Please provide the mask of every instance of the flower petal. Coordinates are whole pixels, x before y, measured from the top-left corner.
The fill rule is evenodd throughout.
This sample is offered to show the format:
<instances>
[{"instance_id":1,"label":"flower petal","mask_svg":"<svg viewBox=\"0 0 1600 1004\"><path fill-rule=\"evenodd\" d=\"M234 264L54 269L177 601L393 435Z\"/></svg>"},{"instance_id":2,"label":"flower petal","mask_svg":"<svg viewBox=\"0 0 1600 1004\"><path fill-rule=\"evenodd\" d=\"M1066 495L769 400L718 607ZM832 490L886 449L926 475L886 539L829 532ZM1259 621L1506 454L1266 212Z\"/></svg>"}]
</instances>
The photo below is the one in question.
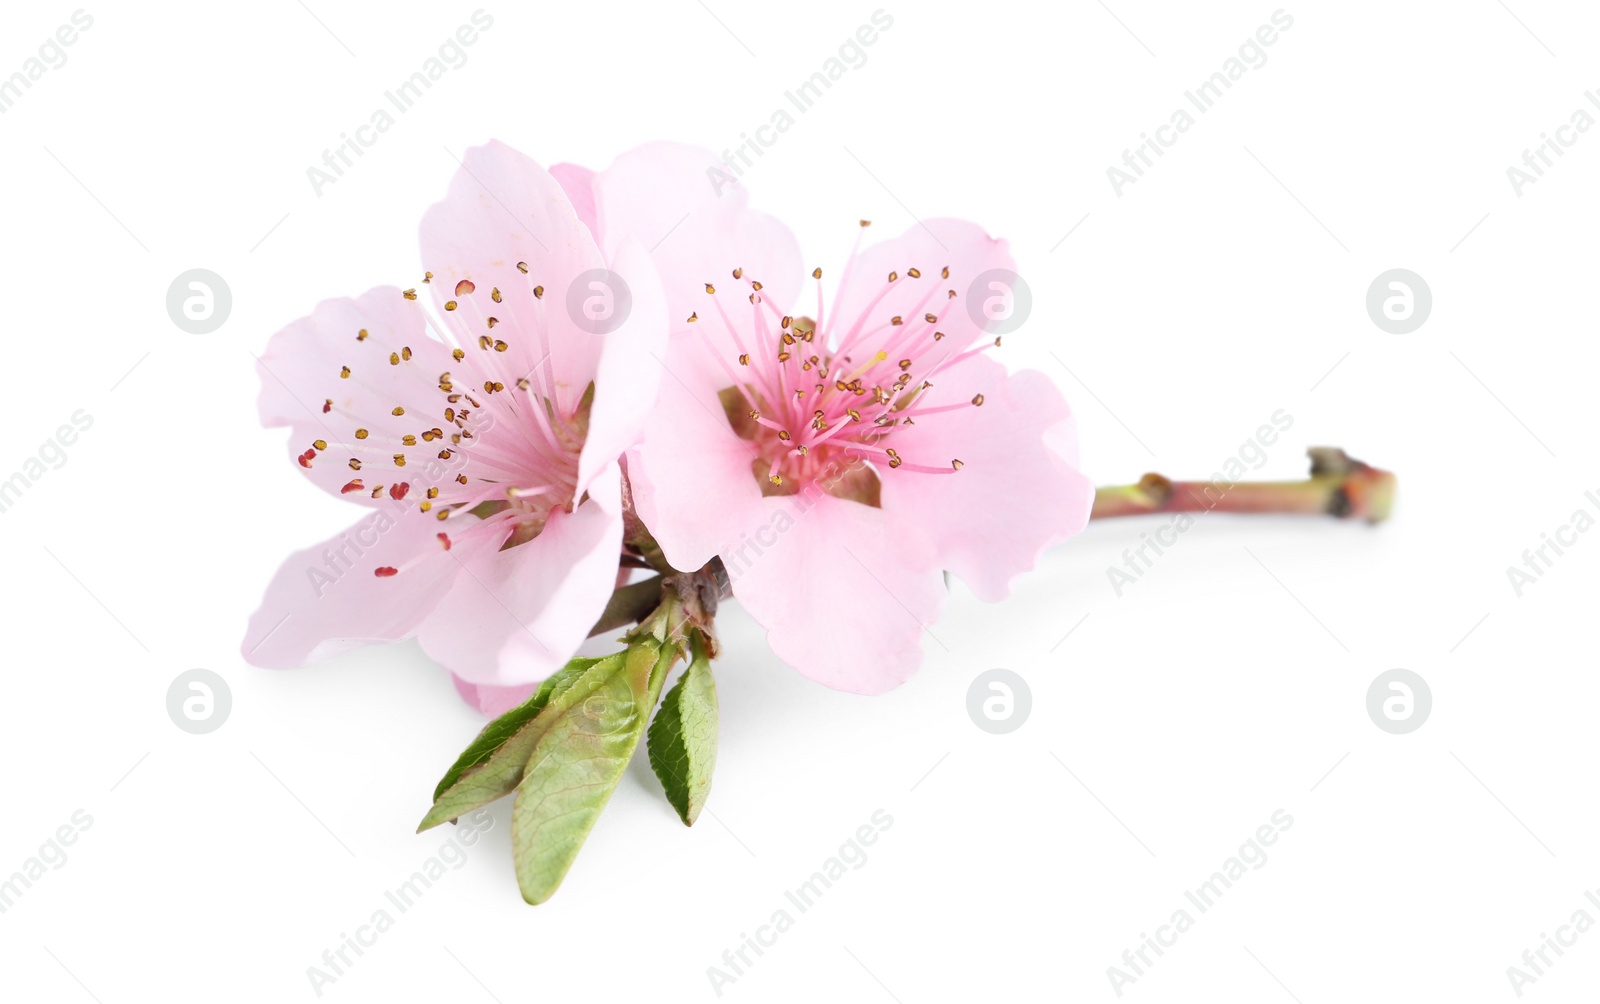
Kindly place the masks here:
<instances>
[{"instance_id":1,"label":"flower petal","mask_svg":"<svg viewBox=\"0 0 1600 1004\"><path fill-rule=\"evenodd\" d=\"M731 361L738 353L705 286L717 287L723 308L745 324L754 309L749 302L752 281L760 281L768 315L776 318L795 309L804 269L797 240L786 226L773 217L748 209L747 195L726 164L706 150L661 141L636 148L593 177L594 202L608 256L630 234L650 251L660 273L673 332L691 328L714 341L718 352ZM708 353L696 352L676 361L677 369L704 368L716 372L717 363ZM686 324L691 313L699 315L696 324ZM734 269L741 270L741 280L731 276Z\"/></svg>"},{"instance_id":2,"label":"flower petal","mask_svg":"<svg viewBox=\"0 0 1600 1004\"><path fill-rule=\"evenodd\" d=\"M355 299L325 300L310 314L275 334L257 364L262 385L258 406L263 426L289 426L293 431L288 445L291 456L312 481L329 493L374 506L384 504L371 496L377 488L411 480L393 459L413 449L405 445L405 436L418 436L435 421L438 376L452 364L447 349L428 335L421 306L405 299L397 287L378 287Z\"/></svg>"},{"instance_id":3,"label":"flower petal","mask_svg":"<svg viewBox=\"0 0 1600 1004\"><path fill-rule=\"evenodd\" d=\"M368 516L340 535L289 557L272 580L260 609L252 616L242 648L245 660L260 667L285 668L325 661L366 644L411 638L451 587L471 549L446 550L438 539L437 521L412 512L383 510Z\"/></svg>"},{"instance_id":4,"label":"flower petal","mask_svg":"<svg viewBox=\"0 0 1600 1004\"><path fill-rule=\"evenodd\" d=\"M905 231L902 235L865 248L854 257L841 281L827 324L833 339L857 358L864 358L869 352L914 340L916 349L932 342L935 330L945 336L938 341L945 350L959 350L988 335L995 322L976 323L971 312L973 297L993 295L986 280L978 290L973 285L984 273L998 269L1014 274L1015 266L1006 240L992 238L978 225L956 219L930 219ZM893 350L894 356L912 354L902 350Z\"/></svg>"},{"instance_id":5,"label":"flower petal","mask_svg":"<svg viewBox=\"0 0 1600 1004\"><path fill-rule=\"evenodd\" d=\"M1075 423L1065 399L1048 377L1033 370L1008 375L1003 365L988 357L974 356L944 371L910 411L964 402L981 393L983 404L926 416L908 428L898 426L889 438L906 462L940 468L960 459L962 469L944 475L901 470L881 470L883 509L900 525L922 532L930 542L938 566L959 575L982 600L1003 599L1013 578L1032 568L1043 551L1084 529L1094 500L1094 485L1076 468Z\"/></svg>"},{"instance_id":6,"label":"flower petal","mask_svg":"<svg viewBox=\"0 0 1600 1004\"><path fill-rule=\"evenodd\" d=\"M765 630L773 652L808 678L842 691L871 695L887 692L906 680L921 665L921 632L940 616L947 593L919 539L901 534L883 510L823 495L767 499L772 517L767 529L752 538L750 547L724 555L736 598Z\"/></svg>"},{"instance_id":7,"label":"flower petal","mask_svg":"<svg viewBox=\"0 0 1600 1004\"><path fill-rule=\"evenodd\" d=\"M497 141L468 150L444 200L431 207L420 224L424 266L434 273L429 286L445 320L468 351L477 351L483 337L508 343L498 360L509 388L518 379L553 381L561 404L570 410L594 378L602 342L580 327L568 310L569 292L588 272L605 267L598 247L557 181L531 159Z\"/></svg>"},{"instance_id":8,"label":"flower petal","mask_svg":"<svg viewBox=\"0 0 1600 1004\"><path fill-rule=\"evenodd\" d=\"M657 398L668 340L665 299L649 256L629 237L619 245L610 267L628 283L632 302L630 314L616 329L595 337L602 343L587 433L580 460L577 492L581 495L606 465L611 465L638 440Z\"/></svg>"},{"instance_id":9,"label":"flower petal","mask_svg":"<svg viewBox=\"0 0 1600 1004\"><path fill-rule=\"evenodd\" d=\"M596 210L593 183L595 172L583 166L562 162L551 167L550 172L565 193L579 219L589 230L597 245L603 246L601 223Z\"/></svg>"},{"instance_id":10,"label":"flower petal","mask_svg":"<svg viewBox=\"0 0 1600 1004\"><path fill-rule=\"evenodd\" d=\"M477 709L490 718L495 718L526 701L538 687L538 683L507 687L473 684L452 673L452 680L458 693L466 703Z\"/></svg>"},{"instance_id":11,"label":"flower petal","mask_svg":"<svg viewBox=\"0 0 1600 1004\"><path fill-rule=\"evenodd\" d=\"M556 508L540 534L532 540L504 550L482 550L467 559L456 588L440 602L424 622L418 638L428 654L471 684L509 687L540 681L569 661L600 616L613 591L621 548L620 468L614 462L596 478L590 499L569 513Z\"/></svg>"},{"instance_id":12,"label":"flower petal","mask_svg":"<svg viewBox=\"0 0 1600 1004\"><path fill-rule=\"evenodd\" d=\"M718 401L716 381L708 371L682 365L683 357L705 349L694 335L680 334L672 337L656 407L637 447L629 454L628 469L634 507L675 569L698 570L744 529L753 530L765 519L760 488L752 468L754 447L736 435Z\"/></svg>"}]
</instances>

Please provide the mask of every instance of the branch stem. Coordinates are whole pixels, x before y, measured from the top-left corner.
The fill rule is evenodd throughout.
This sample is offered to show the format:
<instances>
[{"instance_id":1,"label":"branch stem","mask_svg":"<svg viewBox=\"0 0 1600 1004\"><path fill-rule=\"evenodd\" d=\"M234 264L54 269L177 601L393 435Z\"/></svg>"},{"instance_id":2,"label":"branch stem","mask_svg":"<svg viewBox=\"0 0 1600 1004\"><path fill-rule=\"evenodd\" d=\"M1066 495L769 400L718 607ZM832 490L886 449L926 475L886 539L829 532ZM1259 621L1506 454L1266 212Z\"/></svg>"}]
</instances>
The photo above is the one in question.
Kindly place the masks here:
<instances>
[{"instance_id":1,"label":"branch stem","mask_svg":"<svg viewBox=\"0 0 1600 1004\"><path fill-rule=\"evenodd\" d=\"M601 616L588 634L592 637L643 621L661 603L663 578L659 575L618 588L613 594Z\"/></svg>"},{"instance_id":2,"label":"branch stem","mask_svg":"<svg viewBox=\"0 0 1600 1004\"><path fill-rule=\"evenodd\" d=\"M1348 519L1359 518L1375 524L1389 518L1398 482L1393 474L1349 457L1342 449L1315 446L1308 451L1312 472L1307 480L1291 482L1230 482L1221 477L1211 481L1176 482L1156 473L1146 474L1137 484L1097 488L1091 519L1164 513L1221 511L1231 513L1325 515Z\"/></svg>"}]
</instances>

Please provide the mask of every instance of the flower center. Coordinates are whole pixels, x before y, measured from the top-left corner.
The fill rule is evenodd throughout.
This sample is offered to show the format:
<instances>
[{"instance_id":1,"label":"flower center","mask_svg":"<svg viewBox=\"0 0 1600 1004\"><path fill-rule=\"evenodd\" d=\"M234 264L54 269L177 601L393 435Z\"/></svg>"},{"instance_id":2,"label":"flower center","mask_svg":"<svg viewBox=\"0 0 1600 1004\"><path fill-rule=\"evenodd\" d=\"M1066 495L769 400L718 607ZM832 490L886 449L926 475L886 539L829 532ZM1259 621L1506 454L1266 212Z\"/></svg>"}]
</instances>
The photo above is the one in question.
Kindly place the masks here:
<instances>
[{"instance_id":1,"label":"flower center","mask_svg":"<svg viewBox=\"0 0 1600 1004\"><path fill-rule=\"evenodd\" d=\"M832 318L824 313L819 268L811 274L818 283L817 320L780 314L765 299L760 281L744 279L742 269L733 269L732 277L749 288L750 319L738 324L724 308L713 283L705 286L733 338L737 358L729 359L706 340L730 381L718 396L735 432L753 446L752 472L766 495L793 495L814 487L840 498L878 506L881 480L889 472L949 474L963 467L958 458L932 466L922 457L902 457L895 444L906 442L906 431L930 416L982 405L982 394L951 404L925 404L934 375L991 345L963 351L948 346L932 306L946 304L958 294L940 282L927 282L914 313L890 315L880 306L897 284L924 280L916 267L890 273L883 288L857 317ZM938 274L943 281L951 278L948 266Z\"/></svg>"},{"instance_id":2,"label":"flower center","mask_svg":"<svg viewBox=\"0 0 1600 1004\"><path fill-rule=\"evenodd\" d=\"M475 297L476 285L464 279L444 306L443 323L423 312L439 343L450 349L453 366L444 372L410 372L422 366L409 346L387 345L364 328L352 334L357 345L321 409L333 442L318 439L298 460L305 467L344 459L352 474L342 493L362 492L434 514L446 531L465 513L479 518L462 522L462 532L499 536L502 550L531 540L542 531L555 508L571 511L584 500L575 498L580 454L586 438L594 389L591 383L579 397L557 383L545 345L541 286L532 287L536 317L518 319L490 335L500 322L494 314L511 310L497 287ZM515 331L538 344L514 346ZM446 550L453 544L449 531L437 534ZM404 569L383 568L376 574L389 577ZM406 290L405 300L417 301L416 290ZM539 359L523 372L524 361Z\"/></svg>"}]
</instances>

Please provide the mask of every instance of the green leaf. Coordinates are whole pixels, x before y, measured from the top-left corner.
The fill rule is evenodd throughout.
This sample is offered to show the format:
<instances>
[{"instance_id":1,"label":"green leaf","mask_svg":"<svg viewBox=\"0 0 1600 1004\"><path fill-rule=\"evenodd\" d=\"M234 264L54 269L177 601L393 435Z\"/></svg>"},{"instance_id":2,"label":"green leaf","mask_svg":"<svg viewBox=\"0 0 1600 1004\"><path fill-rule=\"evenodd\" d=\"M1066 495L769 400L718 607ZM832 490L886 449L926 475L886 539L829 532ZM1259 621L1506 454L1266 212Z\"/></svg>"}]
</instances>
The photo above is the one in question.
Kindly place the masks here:
<instances>
[{"instance_id":1,"label":"green leaf","mask_svg":"<svg viewBox=\"0 0 1600 1004\"><path fill-rule=\"evenodd\" d=\"M522 779L524 768L534 748L555 715L588 697L608 678L623 669L625 654L621 652L606 657L575 659L545 681L528 700L489 724L458 758L436 787L435 803L417 828L420 833L511 793Z\"/></svg>"},{"instance_id":2,"label":"green leaf","mask_svg":"<svg viewBox=\"0 0 1600 1004\"><path fill-rule=\"evenodd\" d=\"M620 779L639 742L665 674L678 652L676 645L661 646L653 637L637 638L626 652L624 665L582 699L558 710L553 704L543 713L550 718L529 758L514 802L512 841L517 877L524 899L531 904L543 903L556 892Z\"/></svg>"},{"instance_id":3,"label":"green leaf","mask_svg":"<svg viewBox=\"0 0 1600 1004\"><path fill-rule=\"evenodd\" d=\"M686 825L693 826L708 797L716 760L718 731L718 700L709 660L697 644L693 658L679 681L664 699L648 731L648 749L651 766L663 786L667 797Z\"/></svg>"},{"instance_id":4,"label":"green leaf","mask_svg":"<svg viewBox=\"0 0 1600 1004\"><path fill-rule=\"evenodd\" d=\"M573 660L544 681L524 703L506 712L486 726L475 740L461 754L436 787L434 798L438 798L468 769L482 763L517 731L545 707L551 694L557 686L565 686L601 659L595 658L583 658Z\"/></svg>"}]
</instances>

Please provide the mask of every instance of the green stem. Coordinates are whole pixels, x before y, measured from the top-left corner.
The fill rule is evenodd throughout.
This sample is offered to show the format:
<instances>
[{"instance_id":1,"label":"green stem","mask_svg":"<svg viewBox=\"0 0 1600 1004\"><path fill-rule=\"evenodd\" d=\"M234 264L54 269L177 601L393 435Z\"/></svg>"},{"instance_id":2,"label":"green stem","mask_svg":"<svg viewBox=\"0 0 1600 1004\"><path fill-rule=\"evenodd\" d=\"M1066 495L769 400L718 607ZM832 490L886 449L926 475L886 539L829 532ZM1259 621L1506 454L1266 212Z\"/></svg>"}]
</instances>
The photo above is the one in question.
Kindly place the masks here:
<instances>
[{"instance_id":1,"label":"green stem","mask_svg":"<svg viewBox=\"0 0 1600 1004\"><path fill-rule=\"evenodd\" d=\"M1349 457L1342 449L1315 446L1307 451L1311 461L1311 475L1307 480L1291 482L1252 482L1232 483L1220 477L1208 482L1176 482L1156 473L1146 474L1137 484L1097 489L1091 519L1159 513L1212 512L1330 515L1339 518L1361 518L1372 524L1384 521L1390 515L1398 483L1395 475Z\"/></svg>"},{"instance_id":2,"label":"green stem","mask_svg":"<svg viewBox=\"0 0 1600 1004\"><path fill-rule=\"evenodd\" d=\"M634 624L642 621L657 609L662 597L663 578L659 575L616 589L601 616L589 633L591 637Z\"/></svg>"}]
</instances>

